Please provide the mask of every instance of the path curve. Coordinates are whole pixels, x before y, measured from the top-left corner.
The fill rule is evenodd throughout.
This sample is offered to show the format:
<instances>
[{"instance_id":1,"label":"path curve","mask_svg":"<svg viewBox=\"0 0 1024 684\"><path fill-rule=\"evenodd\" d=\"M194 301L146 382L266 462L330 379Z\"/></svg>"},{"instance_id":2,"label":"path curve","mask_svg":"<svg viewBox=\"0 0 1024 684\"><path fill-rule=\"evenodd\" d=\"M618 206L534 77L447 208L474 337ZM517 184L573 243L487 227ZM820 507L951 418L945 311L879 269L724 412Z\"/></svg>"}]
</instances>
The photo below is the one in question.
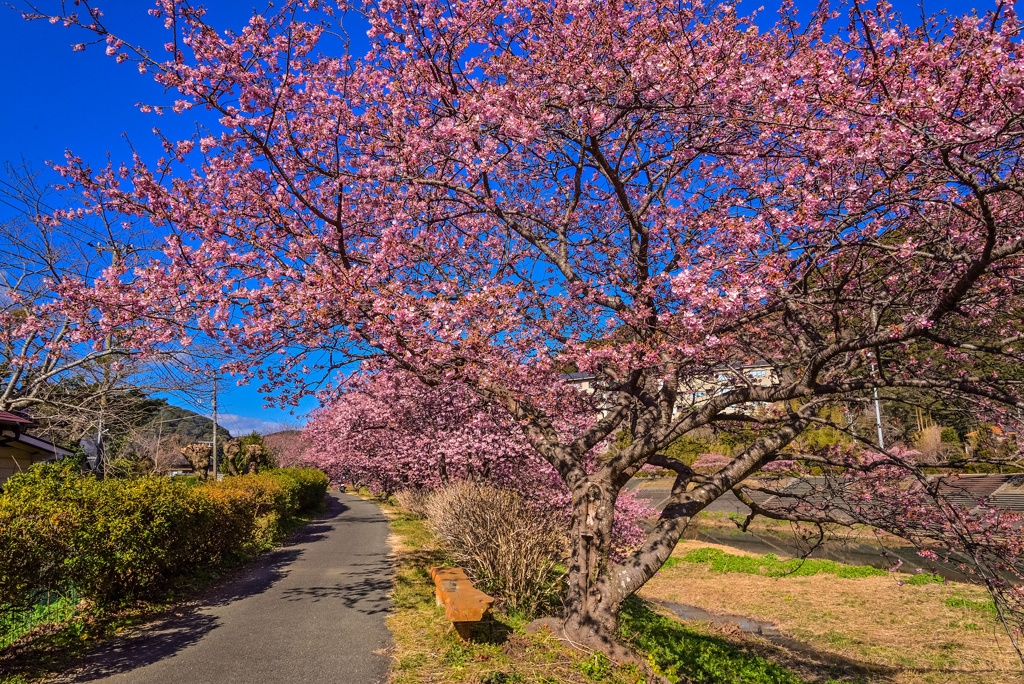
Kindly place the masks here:
<instances>
[{"instance_id":1,"label":"path curve","mask_svg":"<svg viewBox=\"0 0 1024 684\"><path fill-rule=\"evenodd\" d=\"M389 556L387 519L376 505L351 495L330 493L326 512L281 547L263 555L250 567L189 607L106 643L79 663L78 667L54 680L64 684L94 682L117 684L284 684L327 681L337 684L376 684L386 679L390 635L384 623L390 606L387 595L391 588L393 569Z\"/></svg>"}]
</instances>

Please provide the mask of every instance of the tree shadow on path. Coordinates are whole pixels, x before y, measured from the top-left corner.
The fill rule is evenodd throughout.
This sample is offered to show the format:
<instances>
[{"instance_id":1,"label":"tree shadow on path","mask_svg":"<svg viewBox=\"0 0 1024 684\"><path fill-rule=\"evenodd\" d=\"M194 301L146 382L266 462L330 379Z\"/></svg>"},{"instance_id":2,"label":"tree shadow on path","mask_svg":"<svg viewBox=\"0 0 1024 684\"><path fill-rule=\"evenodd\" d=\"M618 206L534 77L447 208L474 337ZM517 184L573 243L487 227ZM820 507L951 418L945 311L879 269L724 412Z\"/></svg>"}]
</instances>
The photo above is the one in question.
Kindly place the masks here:
<instances>
[{"instance_id":1,"label":"tree shadow on path","mask_svg":"<svg viewBox=\"0 0 1024 684\"><path fill-rule=\"evenodd\" d=\"M207 609L224 606L265 592L288 574L289 567L303 555L302 546L325 539L332 527L328 522L346 511L348 507L331 497L324 515L287 538L283 546L263 554L251 564L242 568L231 578L207 590L184 605L178 606L124 635L107 640L61 675L50 681L56 684L75 684L93 681L139 669L166 659L202 640L208 634L221 625L221 620Z\"/></svg>"},{"instance_id":2,"label":"tree shadow on path","mask_svg":"<svg viewBox=\"0 0 1024 684\"><path fill-rule=\"evenodd\" d=\"M331 586L319 586L287 589L283 594L282 599L292 602L300 601L317 602L325 600L337 600L345 607L356 610L366 615L373 615L387 612L390 608L390 602L387 595L392 586L392 565L387 561L356 563L353 570L346 572L343 580Z\"/></svg>"}]
</instances>

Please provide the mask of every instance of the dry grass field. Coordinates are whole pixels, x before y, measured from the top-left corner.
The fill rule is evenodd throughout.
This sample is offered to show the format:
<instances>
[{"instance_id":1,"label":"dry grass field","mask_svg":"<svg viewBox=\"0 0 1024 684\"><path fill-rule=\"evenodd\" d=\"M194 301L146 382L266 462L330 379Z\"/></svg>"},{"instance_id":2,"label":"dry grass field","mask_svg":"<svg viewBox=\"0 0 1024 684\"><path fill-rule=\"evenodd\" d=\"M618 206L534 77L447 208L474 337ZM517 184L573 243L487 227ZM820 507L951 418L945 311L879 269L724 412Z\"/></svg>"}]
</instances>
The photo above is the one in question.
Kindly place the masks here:
<instances>
[{"instance_id":1,"label":"dry grass field","mask_svg":"<svg viewBox=\"0 0 1024 684\"><path fill-rule=\"evenodd\" d=\"M862 680L900 684L1005 684L1024 681L1024 672L1005 632L996 619L987 592L981 587L959 583L898 584L907 575L843 578L830 574L774 577L746 573L712 571L710 563L681 562L661 571L641 592L642 597L696 606L712 613L742 615L775 625L786 635L806 645L803 649L783 649L762 645L788 666L810 680L819 679L815 672L840 670L861 676ZM673 555L680 558L693 548L715 547L730 555L749 555L730 548L689 541L680 543Z\"/></svg>"}]
</instances>

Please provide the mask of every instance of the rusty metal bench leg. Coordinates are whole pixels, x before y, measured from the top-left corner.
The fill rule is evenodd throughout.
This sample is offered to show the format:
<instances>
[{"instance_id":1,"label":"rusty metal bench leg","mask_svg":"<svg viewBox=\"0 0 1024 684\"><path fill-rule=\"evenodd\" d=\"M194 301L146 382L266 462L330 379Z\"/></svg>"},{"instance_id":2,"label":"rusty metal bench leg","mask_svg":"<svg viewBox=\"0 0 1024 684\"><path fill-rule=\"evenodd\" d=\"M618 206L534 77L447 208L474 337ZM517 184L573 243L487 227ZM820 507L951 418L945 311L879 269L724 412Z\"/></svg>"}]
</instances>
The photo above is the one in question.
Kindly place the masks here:
<instances>
[{"instance_id":1,"label":"rusty metal bench leg","mask_svg":"<svg viewBox=\"0 0 1024 684\"><path fill-rule=\"evenodd\" d=\"M470 641L471 628L474 622L454 622L453 625L461 638L465 641Z\"/></svg>"}]
</instances>

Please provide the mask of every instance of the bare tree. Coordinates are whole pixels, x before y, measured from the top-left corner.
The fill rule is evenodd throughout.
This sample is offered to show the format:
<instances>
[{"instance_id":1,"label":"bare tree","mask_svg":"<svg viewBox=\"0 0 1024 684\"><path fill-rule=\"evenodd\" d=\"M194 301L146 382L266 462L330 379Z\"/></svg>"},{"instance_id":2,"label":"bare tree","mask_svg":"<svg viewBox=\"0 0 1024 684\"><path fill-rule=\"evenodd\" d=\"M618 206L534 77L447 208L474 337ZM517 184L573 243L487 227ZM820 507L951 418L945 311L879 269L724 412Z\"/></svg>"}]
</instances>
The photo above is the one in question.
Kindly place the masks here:
<instances>
[{"instance_id":1,"label":"bare tree","mask_svg":"<svg viewBox=\"0 0 1024 684\"><path fill-rule=\"evenodd\" d=\"M150 236L136 225L99 213L86 217L67 210L63 196L27 165L5 164L0 184L0 201L15 213L0 223L0 410L28 413L37 423L37 429L57 443L76 444L86 437L96 446L99 468L109 447L102 436L117 433L123 446L139 452L161 452L160 442L142 449L135 431L146 410L145 398L155 392L179 397L189 406L209 405L214 369L224 360L218 349L200 336L142 354L122 344L128 332L109 324L98 312L71 307L61 300L58 283L70 279L93 282L130 279L132 268L153 248Z\"/></svg>"}]
</instances>

